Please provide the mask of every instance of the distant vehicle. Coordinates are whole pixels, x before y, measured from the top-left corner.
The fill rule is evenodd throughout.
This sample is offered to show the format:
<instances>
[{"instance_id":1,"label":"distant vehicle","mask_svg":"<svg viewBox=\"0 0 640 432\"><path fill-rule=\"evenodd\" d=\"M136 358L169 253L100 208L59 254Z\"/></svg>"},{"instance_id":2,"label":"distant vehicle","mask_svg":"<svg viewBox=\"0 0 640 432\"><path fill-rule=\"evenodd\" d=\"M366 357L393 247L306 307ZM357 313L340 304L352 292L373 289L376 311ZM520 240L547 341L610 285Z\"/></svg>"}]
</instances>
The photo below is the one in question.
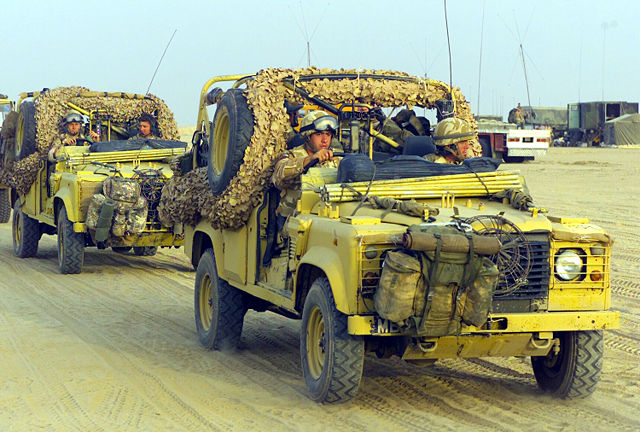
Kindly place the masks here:
<instances>
[{"instance_id":1,"label":"distant vehicle","mask_svg":"<svg viewBox=\"0 0 640 432\"><path fill-rule=\"evenodd\" d=\"M478 131L479 141L483 150L483 156L493 157L504 160L506 162L522 162L526 160L532 160L536 157L544 155L548 149L551 138L551 129L517 129L515 124L503 122L501 116L475 116L478 123Z\"/></svg>"},{"instance_id":2,"label":"distant vehicle","mask_svg":"<svg viewBox=\"0 0 640 432\"><path fill-rule=\"evenodd\" d=\"M605 122L619 117L623 115L637 113L639 105L637 102L610 101L602 101L598 102L588 102L568 104L567 110L568 136L568 144L574 146L584 143L588 146L595 145L600 145L603 141L603 128Z\"/></svg>"},{"instance_id":3,"label":"distant vehicle","mask_svg":"<svg viewBox=\"0 0 640 432\"><path fill-rule=\"evenodd\" d=\"M552 138L555 139L562 138L567 130L567 107L561 107L527 106L523 106L523 110L525 115L525 125L535 128L547 128L552 129Z\"/></svg>"}]
</instances>

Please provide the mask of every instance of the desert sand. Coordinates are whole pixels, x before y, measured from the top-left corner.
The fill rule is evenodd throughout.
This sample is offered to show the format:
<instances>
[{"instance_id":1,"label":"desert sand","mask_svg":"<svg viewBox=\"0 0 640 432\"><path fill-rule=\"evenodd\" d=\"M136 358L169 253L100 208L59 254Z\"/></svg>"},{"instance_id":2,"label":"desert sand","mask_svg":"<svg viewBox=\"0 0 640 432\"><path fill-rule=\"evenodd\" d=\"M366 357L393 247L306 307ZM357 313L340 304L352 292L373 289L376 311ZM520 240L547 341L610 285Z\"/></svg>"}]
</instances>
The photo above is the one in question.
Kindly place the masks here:
<instances>
[{"instance_id":1,"label":"desert sand","mask_svg":"<svg viewBox=\"0 0 640 432\"><path fill-rule=\"evenodd\" d=\"M193 317L193 272L181 249L161 249L156 257L139 257L88 248L82 275L59 275L55 237L43 235L36 258L20 259L13 255L10 224L0 226L0 431L202 431L207 430L402 431L406 430L577 431L640 431L640 149L556 148L535 162L502 166L523 172L536 204L557 215L582 216L610 231L615 240L612 255L613 308L621 313L621 329L605 331L604 369L596 392L588 399L564 401L551 398L537 388L528 358L487 358L468 360L443 360L430 367L415 367L396 358L382 360L368 354L360 390L354 401L339 405L319 405L306 398L299 358L299 322L268 313L248 312L239 351L228 353L207 351L198 344Z\"/></svg>"}]
</instances>

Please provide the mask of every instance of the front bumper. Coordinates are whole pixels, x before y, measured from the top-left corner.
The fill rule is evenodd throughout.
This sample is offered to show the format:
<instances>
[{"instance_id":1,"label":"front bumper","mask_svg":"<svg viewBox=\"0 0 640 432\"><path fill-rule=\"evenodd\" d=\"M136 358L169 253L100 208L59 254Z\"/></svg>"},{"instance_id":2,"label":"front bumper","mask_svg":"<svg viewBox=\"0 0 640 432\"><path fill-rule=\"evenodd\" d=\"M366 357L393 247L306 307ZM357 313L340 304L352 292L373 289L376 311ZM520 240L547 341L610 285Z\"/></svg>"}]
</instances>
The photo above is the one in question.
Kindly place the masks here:
<instances>
[{"instance_id":1,"label":"front bumper","mask_svg":"<svg viewBox=\"0 0 640 432\"><path fill-rule=\"evenodd\" d=\"M490 315L486 325L481 328L470 326L463 326L462 334L490 334L568 331L615 329L620 326L620 316L618 311L580 311L578 312L555 312L496 314ZM382 336L396 336L400 335L415 336L414 334L404 332L395 324L389 321L373 315L353 315L348 317L348 333L353 335Z\"/></svg>"}]
</instances>

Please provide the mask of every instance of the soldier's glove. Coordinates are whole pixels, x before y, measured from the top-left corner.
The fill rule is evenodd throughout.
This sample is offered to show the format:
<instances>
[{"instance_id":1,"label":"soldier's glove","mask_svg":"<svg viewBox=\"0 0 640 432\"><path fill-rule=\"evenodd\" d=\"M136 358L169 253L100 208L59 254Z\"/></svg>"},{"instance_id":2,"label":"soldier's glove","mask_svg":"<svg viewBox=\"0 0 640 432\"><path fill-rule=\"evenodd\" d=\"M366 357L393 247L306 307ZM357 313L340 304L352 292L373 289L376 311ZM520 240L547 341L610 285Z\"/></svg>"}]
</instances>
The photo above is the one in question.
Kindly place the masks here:
<instances>
[{"instance_id":1,"label":"soldier's glove","mask_svg":"<svg viewBox=\"0 0 640 432\"><path fill-rule=\"evenodd\" d=\"M386 116L380 107L375 107L370 110L370 116L382 123L386 120Z\"/></svg>"}]
</instances>

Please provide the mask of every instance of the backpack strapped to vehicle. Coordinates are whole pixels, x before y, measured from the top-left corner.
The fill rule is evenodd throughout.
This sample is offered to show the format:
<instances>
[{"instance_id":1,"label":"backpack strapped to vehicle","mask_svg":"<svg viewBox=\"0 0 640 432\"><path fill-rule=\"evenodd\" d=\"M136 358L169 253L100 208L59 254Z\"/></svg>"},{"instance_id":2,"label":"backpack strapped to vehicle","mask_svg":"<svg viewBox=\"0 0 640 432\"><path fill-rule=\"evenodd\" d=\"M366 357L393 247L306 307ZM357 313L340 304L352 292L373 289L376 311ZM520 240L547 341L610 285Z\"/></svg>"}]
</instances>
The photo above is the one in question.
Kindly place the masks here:
<instances>
[{"instance_id":1,"label":"backpack strapped to vehicle","mask_svg":"<svg viewBox=\"0 0 640 432\"><path fill-rule=\"evenodd\" d=\"M486 323L498 277L498 269L486 255L496 255L500 249L500 243L496 237L485 237L459 231L456 227L449 225L426 225L410 226L404 237L405 248L388 251L384 261L379 284L373 299L378 315L402 325L415 327L417 334L421 336L434 337L460 334L462 323L479 327Z\"/></svg>"}]
</instances>

